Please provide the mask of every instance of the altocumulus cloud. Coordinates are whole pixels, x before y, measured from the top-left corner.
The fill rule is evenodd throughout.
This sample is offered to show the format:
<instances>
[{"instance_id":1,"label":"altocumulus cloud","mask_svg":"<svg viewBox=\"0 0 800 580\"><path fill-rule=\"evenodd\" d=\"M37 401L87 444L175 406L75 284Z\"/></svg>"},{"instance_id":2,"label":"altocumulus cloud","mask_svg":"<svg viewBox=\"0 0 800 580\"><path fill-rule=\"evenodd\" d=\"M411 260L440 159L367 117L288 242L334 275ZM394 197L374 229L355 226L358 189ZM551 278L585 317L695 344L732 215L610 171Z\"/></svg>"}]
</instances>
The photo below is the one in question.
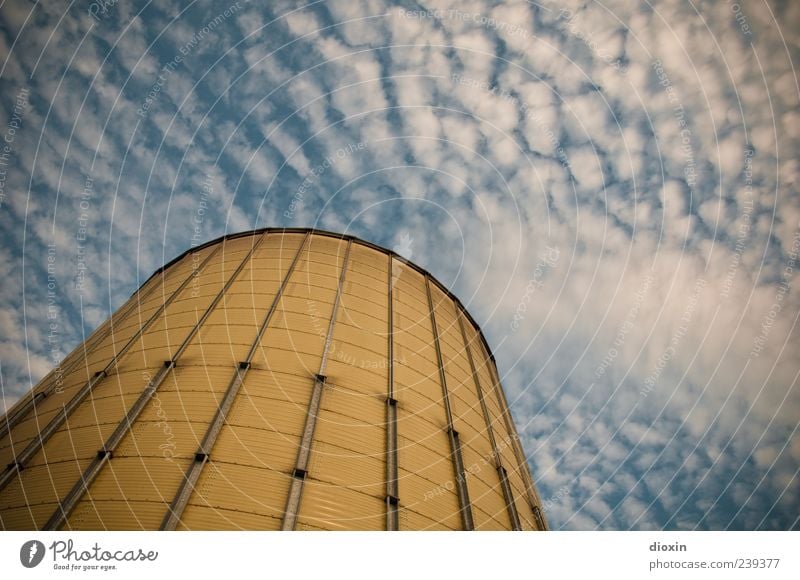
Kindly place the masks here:
<instances>
[{"instance_id":1,"label":"altocumulus cloud","mask_svg":"<svg viewBox=\"0 0 800 580\"><path fill-rule=\"evenodd\" d=\"M567 529L786 529L799 527L798 347L800 215L798 194L800 113L795 61L800 43L800 4L768 2L429 2L421 4L341 0L309 2L112 2L64 6L11 0L0 6L0 134L0 229L5 250L0 257L0 374L4 406L10 405L115 309L154 269L201 239L262 226L309 226L344 231L388 247L399 245L454 290L484 327L495 354L552 527Z\"/></svg>"}]
</instances>

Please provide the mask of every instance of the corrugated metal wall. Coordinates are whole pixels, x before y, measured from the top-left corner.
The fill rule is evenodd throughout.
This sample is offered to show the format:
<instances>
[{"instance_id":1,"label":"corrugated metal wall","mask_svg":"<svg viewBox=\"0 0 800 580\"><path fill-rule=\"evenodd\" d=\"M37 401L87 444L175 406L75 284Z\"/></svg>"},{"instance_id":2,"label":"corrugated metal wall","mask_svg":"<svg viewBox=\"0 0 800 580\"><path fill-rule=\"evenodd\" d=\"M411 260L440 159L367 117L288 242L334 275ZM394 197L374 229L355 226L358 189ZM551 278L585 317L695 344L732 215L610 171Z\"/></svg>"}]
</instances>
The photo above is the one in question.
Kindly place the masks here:
<instances>
[{"instance_id":1,"label":"corrugated metal wall","mask_svg":"<svg viewBox=\"0 0 800 580\"><path fill-rule=\"evenodd\" d=\"M0 420L0 491L0 526L4 529L118 529L531 530L547 528L486 342L459 302L425 272L388 251L352 238L320 231L267 229L228 237L190 251L161 269L122 307Z\"/></svg>"}]
</instances>

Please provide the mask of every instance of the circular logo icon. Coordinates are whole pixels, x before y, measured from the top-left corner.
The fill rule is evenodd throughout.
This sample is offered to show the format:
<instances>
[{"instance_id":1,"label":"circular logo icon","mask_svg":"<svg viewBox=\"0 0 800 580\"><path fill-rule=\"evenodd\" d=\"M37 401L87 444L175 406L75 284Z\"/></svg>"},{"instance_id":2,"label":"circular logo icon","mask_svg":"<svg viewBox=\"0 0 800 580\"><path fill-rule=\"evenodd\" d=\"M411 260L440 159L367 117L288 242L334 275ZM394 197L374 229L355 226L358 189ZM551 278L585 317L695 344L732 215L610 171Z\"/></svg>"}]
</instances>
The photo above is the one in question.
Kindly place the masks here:
<instances>
[{"instance_id":1,"label":"circular logo icon","mask_svg":"<svg viewBox=\"0 0 800 580\"><path fill-rule=\"evenodd\" d=\"M37 540L30 540L23 544L20 550L20 560L23 566L27 568L33 568L40 564L45 555L45 547L43 543Z\"/></svg>"}]
</instances>

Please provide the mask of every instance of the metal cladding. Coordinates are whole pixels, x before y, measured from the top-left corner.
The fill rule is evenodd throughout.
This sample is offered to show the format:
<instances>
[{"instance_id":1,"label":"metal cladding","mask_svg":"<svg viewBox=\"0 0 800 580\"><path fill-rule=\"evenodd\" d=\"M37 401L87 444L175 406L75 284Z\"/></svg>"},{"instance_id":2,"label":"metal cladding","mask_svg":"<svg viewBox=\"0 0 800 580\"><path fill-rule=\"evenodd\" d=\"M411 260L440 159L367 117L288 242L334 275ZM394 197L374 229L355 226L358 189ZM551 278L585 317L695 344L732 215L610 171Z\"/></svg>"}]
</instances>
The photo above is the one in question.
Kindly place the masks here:
<instances>
[{"instance_id":1,"label":"metal cladding","mask_svg":"<svg viewBox=\"0 0 800 580\"><path fill-rule=\"evenodd\" d=\"M98 529L431 530L539 530L547 527L488 347L478 327L457 300L429 274L394 253L351 237L314 230L267 229L224 237L187 252L154 274L119 310L0 420L0 513L2 529L94 530Z\"/></svg>"}]
</instances>

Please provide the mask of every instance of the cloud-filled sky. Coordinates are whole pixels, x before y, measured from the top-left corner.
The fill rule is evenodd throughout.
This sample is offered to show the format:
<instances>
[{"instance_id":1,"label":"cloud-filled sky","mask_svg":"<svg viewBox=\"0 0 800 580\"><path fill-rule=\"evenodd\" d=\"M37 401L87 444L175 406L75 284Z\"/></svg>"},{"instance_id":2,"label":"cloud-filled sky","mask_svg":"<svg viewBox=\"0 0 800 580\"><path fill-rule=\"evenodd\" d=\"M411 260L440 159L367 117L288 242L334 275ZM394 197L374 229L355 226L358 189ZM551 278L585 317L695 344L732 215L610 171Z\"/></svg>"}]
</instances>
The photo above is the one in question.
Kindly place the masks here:
<instances>
[{"instance_id":1,"label":"cloud-filled sky","mask_svg":"<svg viewBox=\"0 0 800 580\"><path fill-rule=\"evenodd\" d=\"M0 373L3 406L9 406L124 301L156 268L192 246L227 233L268 226L314 227L348 233L387 247L397 247L451 288L486 330L552 529L798 529L800 525L800 343L797 324L800 313L800 86L795 68L800 56L800 2L784 1L447 1L324 0L301 2L87 0L65 3L6 0L0 4Z\"/></svg>"}]
</instances>

